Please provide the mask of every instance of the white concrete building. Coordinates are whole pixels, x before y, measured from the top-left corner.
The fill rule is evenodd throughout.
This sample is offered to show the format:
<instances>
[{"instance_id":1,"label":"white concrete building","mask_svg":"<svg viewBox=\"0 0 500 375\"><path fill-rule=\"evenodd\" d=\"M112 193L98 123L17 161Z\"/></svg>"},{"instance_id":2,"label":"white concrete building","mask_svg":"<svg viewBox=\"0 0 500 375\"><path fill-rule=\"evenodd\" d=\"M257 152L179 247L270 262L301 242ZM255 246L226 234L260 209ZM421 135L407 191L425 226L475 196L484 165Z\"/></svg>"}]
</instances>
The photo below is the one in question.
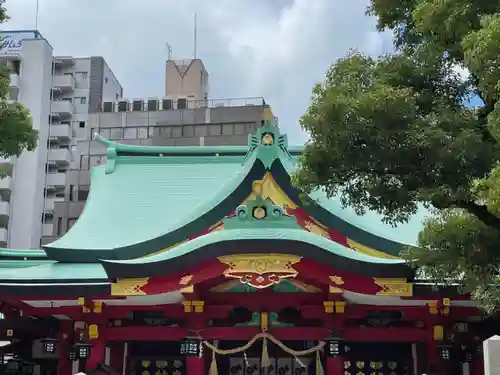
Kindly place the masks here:
<instances>
[{"instance_id":1,"label":"white concrete building","mask_svg":"<svg viewBox=\"0 0 500 375\"><path fill-rule=\"evenodd\" d=\"M103 101L116 100L122 98L123 90L120 84L102 57L92 57L76 58L68 56L54 56L52 47L36 30L0 32L1 42L0 59L7 60L12 70L11 80L10 99L22 102L31 112L33 120L33 127L39 131L38 147L35 151L23 153L20 157L0 161L8 166L9 175L0 181L0 247L24 249L39 248L41 237L52 233L52 212L56 201L64 199L64 189L66 185L66 174L72 162L72 152L78 140L85 139L88 113L98 111Z\"/></svg>"}]
</instances>

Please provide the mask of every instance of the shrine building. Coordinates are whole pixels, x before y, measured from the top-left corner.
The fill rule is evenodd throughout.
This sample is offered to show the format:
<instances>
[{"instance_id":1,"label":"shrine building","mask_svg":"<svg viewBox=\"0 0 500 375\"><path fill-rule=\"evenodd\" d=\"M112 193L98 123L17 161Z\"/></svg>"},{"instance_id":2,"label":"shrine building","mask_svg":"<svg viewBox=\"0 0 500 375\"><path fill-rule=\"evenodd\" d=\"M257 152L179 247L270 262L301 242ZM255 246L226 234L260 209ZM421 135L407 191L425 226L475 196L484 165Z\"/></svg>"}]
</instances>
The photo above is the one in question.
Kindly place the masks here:
<instances>
[{"instance_id":1,"label":"shrine building","mask_svg":"<svg viewBox=\"0 0 500 375\"><path fill-rule=\"evenodd\" d=\"M359 375L483 374L481 342L490 335L487 317L468 296L460 295L458 286L440 286L430 280L420 280L399 254L415 243L428 212L422 209L408 223L393 227L383 223L380 216L372 211L360 216L320 190L307 195L292 185L291 178L304 147L289 147L275 120L267 120L250 138L247 146L193 147L155 147L118 144L98 136L98 141L107 146L107 164L92 168L91 189L83 213L67 234L40 250L0 250L0 339L11 342L1 349L6 374L72 375L78 372L131 375Z\"/></svg>"}]
</instances>

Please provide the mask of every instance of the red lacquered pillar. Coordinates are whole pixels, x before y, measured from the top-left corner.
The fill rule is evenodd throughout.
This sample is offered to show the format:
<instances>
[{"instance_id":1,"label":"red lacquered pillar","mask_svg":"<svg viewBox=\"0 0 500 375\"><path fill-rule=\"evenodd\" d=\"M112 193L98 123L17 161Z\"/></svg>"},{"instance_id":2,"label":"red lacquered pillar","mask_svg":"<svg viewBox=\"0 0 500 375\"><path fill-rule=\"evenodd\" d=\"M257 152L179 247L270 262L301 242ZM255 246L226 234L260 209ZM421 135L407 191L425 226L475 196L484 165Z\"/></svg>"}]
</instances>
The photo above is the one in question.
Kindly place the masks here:
<instances>
[{"instance_id":1,"label":"red lacquered pillar","mask_svg":"<svg viewBox=\"0 0 500 375\"><path fill-rule=\"evenodd\" d=\"M110 347L110 367L118 373L121 374L123 373L123 365L124 359L123 361L124 353L124 343L120 342L113 342Z\"/></svg>"},{"instance_id":2,"label":"red lacquered pillar","mask_svg":"<svg viewBox=\"0 0 500 375\"><path fill-rule=\"evenodd\" d=\"M181 343L181 353L184 354L187 372L187 375L205 375L205 367L204 358L203 354L204 350L201 340L194 338L185 338Z\"/></svg>"},{"instance_id":3,"label":"red lacquered pillar","mask_svg":"<svg viewBox=\"0 0 500 375\"><path fill-rule=\"evenodd\" d=\"M90 357L86 361L85 368L87 372L96 368L99 364L104 364L105 360L105 340L92 340L92 346L90 349Z\"/></svg>"},{"instance_id":4,"label":"red lacquered pillar","mask_svg":"<svg viewBox=\"0 0 500 375\"><path fill-rule=\"evenodd\" d=\"M342 357L341 356L338 356L334 357L327 357L326 362L326 369L325 373L328 375L343 375L344 366L343 362L344 362Z\"/></svg>"},{"instance_id":5,"label":"red lacquered pillar","mask_svg":"<svg viewBox=\"0 0 500 375\"><path fill-rule=\"evenodd\" d=\"M205 375L205 369L204 360L203 356L186 356L187 375Z\"/></svg>"},{"instance_id":6,"label":"red lacquered pillar","mask_svg":"<svg viewBox=\"0 0 500 375\"><path fill-rule=\"evenodd\" d=\"M331 340L327 342L326 353L326 369L325 371L326 375L343 375L344 371L344 359L342 354L344 353L344 344L342 340Z\"/></svg>"},{"instance_id":7,"label":"red lacquered pillar","mask_svg":"<svg viewBox=\"0 0 500 375\"><path fill-rule=\"evenodd\" d=\"M57 375L72 375L72 361L69 360L69 351L71 347L71 343L70 340L73 332L73 321L62 321L60 327L60 331L58 337L58 349L59 357L57 365Z\"/></svg>"}]
</instances>

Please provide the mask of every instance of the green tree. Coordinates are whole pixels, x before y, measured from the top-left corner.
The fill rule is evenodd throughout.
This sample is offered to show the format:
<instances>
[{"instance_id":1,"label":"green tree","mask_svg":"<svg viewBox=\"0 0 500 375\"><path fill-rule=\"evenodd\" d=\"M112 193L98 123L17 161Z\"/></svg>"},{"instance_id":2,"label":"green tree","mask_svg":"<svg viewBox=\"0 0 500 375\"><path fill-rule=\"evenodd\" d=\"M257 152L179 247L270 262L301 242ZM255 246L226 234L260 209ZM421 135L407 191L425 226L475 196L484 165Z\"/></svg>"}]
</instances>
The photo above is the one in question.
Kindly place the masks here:
<instances>
[{"instance_id":1,"label":"green tree","mask_svg":"<svg viewBox=\"0 0 500 375\"><path fill-rule=\"evenodd\" d=\"M396 225L409 219L421 204L435 210L435 217L427 221L419 237L419 248L409 250L405 255L430 276L442 281L462 279L465 291L471 293L491 310L500 307L499 269L500 261L500 148L497 140L500 135L500 43L500 2L496 0L371 0L367 13L377 17L379 31L390 30L395 34L395 52L375 58L354 51L332 64L324 81L313 88L312 103L301 119L301 125L311 136L294 181L307 192L322 187L330 195L340 195L344 204L353 206L360 214L367 208L381 213L386 221ZM479 108L469 109L463 104L476 94L485 104ZM466 77L457 73L465 67L471 73Z\"/></svg>"},{"instance_id":2,"label":"green tree","mask_svg":"<svg viewBox=\"0 0 500 375\"><path fill-rule=\"evenodd\" d=\"M9 102L9 91L11 70L4 60L0 67L0 157L3 158L13 156L18 156L25 150L31 151L36 148L38 135L38 132L32 128L32 121L30 113L26 107L17 102ZM7 21L8 17L5 6L5 0L0 0L0 23ZM0 178L4 174L0 171Z\"/></svg>"}]
</instances>

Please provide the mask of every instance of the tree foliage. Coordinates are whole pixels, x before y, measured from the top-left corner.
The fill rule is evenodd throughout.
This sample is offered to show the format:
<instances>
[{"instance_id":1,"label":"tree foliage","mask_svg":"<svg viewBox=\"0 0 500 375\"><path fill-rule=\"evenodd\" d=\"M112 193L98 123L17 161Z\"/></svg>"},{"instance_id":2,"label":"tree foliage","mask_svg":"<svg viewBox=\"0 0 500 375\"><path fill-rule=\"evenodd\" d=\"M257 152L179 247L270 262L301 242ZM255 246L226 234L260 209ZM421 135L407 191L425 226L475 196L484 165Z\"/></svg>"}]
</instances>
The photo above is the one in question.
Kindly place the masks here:
<instances>
[{"instance_id":1,"label":"tree foliage","mask_svg":"<svg viewBox=\"0 0 500 375\"><path fill-rule=\"evenodd\" d=\"M311 105L301 119L301 125L311 136L295 177L295 182L307 192L322 186L330 195L340 195L344 204L353 206L361 214L366 208L381 213L386 221L395 225L407 221L421 205L435 209L436 215L426 223L419 237L420 248L410 250L405 255L429 275L441 281L463 280L465 291L472 293L491 310L500 306L499 270L500 260L500 104L500 0L371 0L367 13L376 16L380 32L387 29L394 31L395 52L374 58L354 51L332 64L323 83L314 86ZM468 108L464 103L476 94L485 104L478 108ZM457 72L466 68L470 74L466 77Z\"/></svg>"},{"instance_id":2,"label":"tree foliage","mask_svg":"<svg viewBox=\"0 0 500 375\"><path fill-rule=\"evenodd\" d=\"M0 158L14 156L18 156L25 150L32 151L37 145L38 132L32 128L32 121L30 113L25 106L17 102L13 102L9 100L9 91L11 70L4 60L0 67ZM5 6L5 0L0 0L0 23L5 22L8 18Z\"/></svg>"}]
</instances>

